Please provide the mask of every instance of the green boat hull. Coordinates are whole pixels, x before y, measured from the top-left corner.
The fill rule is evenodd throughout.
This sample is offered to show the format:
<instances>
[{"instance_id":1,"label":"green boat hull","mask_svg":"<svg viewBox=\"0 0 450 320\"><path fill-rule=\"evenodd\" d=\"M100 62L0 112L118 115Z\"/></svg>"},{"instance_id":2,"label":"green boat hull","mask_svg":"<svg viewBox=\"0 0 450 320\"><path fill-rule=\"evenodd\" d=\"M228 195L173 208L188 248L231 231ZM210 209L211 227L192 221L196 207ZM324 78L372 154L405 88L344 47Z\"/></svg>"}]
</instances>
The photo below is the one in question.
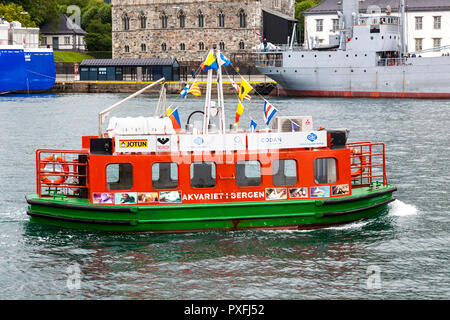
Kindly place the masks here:
<instances>
[{"instance_id":1,"label":"green boat hull","mask_svg":"<svg viewBox=\"0 0 450 320\"><path fill-rule=\"evenodd\" d=\"M165 233L222 230L261 229L290 229L297 230L326 227L332 225L341 224L375 216L386 208L387 204L395 200L392 195L397 189L392 186L385 186L375 190L364 188L353 189L352 196L328 199L271 201L257 202L192 204L157 205L145 206L114 206L92 205L86 199L68 198L39 198L36 194L27 196L28 208L27 212L31 221L51 225L68 228L117 232L148 232Z\"/></svg>"}]
</instances>

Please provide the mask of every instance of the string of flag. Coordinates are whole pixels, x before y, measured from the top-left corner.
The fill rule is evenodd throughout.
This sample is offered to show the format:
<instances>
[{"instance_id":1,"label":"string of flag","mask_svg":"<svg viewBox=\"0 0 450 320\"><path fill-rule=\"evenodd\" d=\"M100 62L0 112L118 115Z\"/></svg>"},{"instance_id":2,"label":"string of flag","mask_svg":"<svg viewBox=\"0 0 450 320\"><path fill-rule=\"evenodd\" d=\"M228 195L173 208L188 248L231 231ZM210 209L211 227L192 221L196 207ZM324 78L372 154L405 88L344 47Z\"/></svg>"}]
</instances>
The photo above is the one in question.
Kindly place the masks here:
<instances>
[{"instance_id":1,"label":"string of flag","mask_svg":"<svg viewBox=\"0 0 450 320\"><path fill-rule=\"evenodd\" d=\"M235 119L236 128L238 128L241 115L244 113L245 108L243 102L252 100L252 97L248 94L254 89L237 70L232 64L230 60L221 52L217 58L214 57L213 50L211 50L204 61L193 75L194 78L200 70L206 72L211 69L218 71L219 66L231 66L232 68L241 79L239 84L233 81L227 71L227 69L224 69L233 87L238 98L238 105L236 110ZM271 120L279 109L276 108L260 94L256 91L254 92L264 101L263 114L263 119L266 126L269 126ZM187 83L185 87L181 90L180 95L182 99L186 99L190 93L191 94L196 97L200 97L201 93L197 79L192 84ZM167 110L167 115L171 120L176 131L181 129L181 124L177 107L173 112L170 107ZM251 118L250 125L251 132L255 132L257 125L257 123ZM262 39L255 29L254 32ZM293 121L293 131L296 124Z\"/></svg>"}]
</instances>

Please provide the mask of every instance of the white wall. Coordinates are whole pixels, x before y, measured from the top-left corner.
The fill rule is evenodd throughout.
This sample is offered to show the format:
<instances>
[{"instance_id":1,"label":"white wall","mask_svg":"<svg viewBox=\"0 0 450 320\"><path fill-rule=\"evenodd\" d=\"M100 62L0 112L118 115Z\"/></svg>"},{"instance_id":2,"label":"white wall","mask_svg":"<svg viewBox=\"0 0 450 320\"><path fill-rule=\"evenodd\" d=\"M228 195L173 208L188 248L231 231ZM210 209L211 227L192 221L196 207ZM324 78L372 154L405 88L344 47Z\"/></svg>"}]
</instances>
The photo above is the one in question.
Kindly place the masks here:
<instances>
[{"instance_id":1,"label":"white wall","mask_svg":"<svg viewBox=\"0 0 450 320\"><path fill-rule=\"evenodd\" d=\"M441 38L441 46L450 46L450 11L426 11L424 12L407 12L407 37L408 51L412 53L415 51L415 38L423 38L423 49L429 49L433 48L433 38ZM324 45L328 44L329 36L331 34L336 34L336 32L331 32L332 26L332 19L337 19L337 14L317 14L305 16L305 41L312 36L323 40L322 44ZM442 50L443 51L423 53L422 56L439 56L445 53L450 53L450 48ZM415 30L415 16L422 16L422 30ZM441 29L434 29L434 16L441 16ZM316 19L323 19L323 32L316 32Z\"/></svg>"},{"instance_id":2,"label":"white wall","mask_svg":"<svg viewBox=\"0 0 450 320\"><path fill-rule=\"evenodd\" d=\"M74 48L73 42L74 40L74 36L72 35L42 35L41 47L47 47L51 48L55 50L55 48L53 48L53 38L56 37L58 38L59 45L57 50L73 50ZM84 40L84 36L78 35L76 35L76 50L86 50L86 48ZM68 38L68 43L66 43L66 38Z\"/></svg>"}]
</instances>

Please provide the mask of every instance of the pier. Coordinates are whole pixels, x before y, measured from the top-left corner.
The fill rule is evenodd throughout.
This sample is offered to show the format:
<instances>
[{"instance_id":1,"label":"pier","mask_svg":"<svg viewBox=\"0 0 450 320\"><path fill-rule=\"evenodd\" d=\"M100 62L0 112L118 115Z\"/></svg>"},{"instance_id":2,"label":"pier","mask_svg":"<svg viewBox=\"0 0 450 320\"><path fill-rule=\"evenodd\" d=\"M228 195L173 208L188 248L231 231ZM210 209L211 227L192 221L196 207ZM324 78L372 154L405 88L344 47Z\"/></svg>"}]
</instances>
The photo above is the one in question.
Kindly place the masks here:
<instances>
[{"instance_id":1,"label":"pier","mask_svg":"<svg viewBox=\"0 0 450 320\"><path fill-rule=\"evenodd\" d=\"M123 81L56 81L55 86L49 91L53 93L132 93L153 82ZM257 90L259 94L268 95L276 86L276 82L265 79L261 79L256 81L249 81L250 84ZM179 94L186 84L184 81L174 81L172 82L166 82L167 94ZM237 94L235 90L229 81L224 83L224 95L232 95ZM206 90L206 81L198 81L199 87L203 95ZM160 91L157 88L147 91L151 94L156 94ZM213 91L218 89L217 88L215 81L212 86Z\"/></svg>"}]
</instances>

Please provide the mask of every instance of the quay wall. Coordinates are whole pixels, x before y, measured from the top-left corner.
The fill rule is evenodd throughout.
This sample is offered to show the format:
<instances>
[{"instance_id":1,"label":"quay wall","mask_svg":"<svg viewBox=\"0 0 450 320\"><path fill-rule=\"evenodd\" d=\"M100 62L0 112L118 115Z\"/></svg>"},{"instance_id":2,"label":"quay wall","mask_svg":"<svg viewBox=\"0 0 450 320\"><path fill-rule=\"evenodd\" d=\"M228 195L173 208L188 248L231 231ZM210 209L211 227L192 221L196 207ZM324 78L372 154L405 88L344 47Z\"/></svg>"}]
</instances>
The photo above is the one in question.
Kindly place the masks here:
<instances>
[{"instance_id":1,"label":"quay wall","mask_svg":"<svg viewBox=\"0 0 450 320\"><path fill-rule=\"evenodd\" d=\"M115 81L57 81L54 86L50 91L53 93L133 93L152 83L153 82L137 82ZM249 83L257 90L259 94L268 95L276 86L276 82L270 81L250 81ZM186 84L184 81L177 81L175 82L166 82L167 94L179 94ZM223 88L224 90L224 95L235 95L236 93L230 82L224 82ZM157 85L146 92L152 94L159 93L161 86ZM203 96L206 91L206 82L198 82L198 83ZM215 82L212 83L212 94L217 94L217 86Z\"/></svg>"}]
</instances>

